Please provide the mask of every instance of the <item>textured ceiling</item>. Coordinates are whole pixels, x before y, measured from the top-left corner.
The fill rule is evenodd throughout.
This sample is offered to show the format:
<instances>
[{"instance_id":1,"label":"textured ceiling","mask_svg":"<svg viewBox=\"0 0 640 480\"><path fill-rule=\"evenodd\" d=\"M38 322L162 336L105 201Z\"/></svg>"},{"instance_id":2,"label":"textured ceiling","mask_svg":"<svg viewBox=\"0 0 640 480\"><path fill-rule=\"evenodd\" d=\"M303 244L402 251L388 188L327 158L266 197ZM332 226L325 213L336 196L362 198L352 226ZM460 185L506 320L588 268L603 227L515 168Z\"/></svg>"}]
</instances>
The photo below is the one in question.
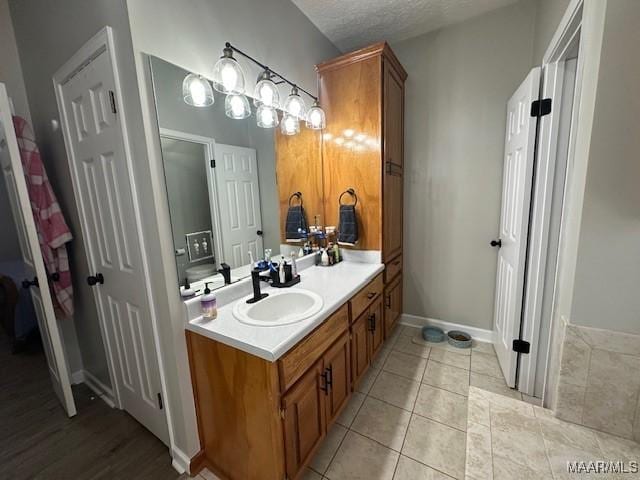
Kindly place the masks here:
<instances>
[{"instance_id":1,"label":"textured ceiling","mask_svg":"<svg viewBox=\"0 0 640 480\"><path fill-rule=\"evenodd\" d=\"M395 42L409 38L453 24L513 3L519 0L291 0L341 51L347 51L383 40Z\"/></svg>"}]
</instances>

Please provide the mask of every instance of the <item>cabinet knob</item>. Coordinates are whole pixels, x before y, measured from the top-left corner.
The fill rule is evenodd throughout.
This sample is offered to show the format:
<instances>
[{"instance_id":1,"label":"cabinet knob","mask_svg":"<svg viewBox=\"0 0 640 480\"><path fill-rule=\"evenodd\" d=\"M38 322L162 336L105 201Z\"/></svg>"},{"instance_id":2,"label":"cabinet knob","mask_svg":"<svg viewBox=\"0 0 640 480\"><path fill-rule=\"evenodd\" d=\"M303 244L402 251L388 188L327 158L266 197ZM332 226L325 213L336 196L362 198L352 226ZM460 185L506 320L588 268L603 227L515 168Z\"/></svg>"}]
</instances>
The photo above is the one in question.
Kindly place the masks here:
<instances>
[{"instance_id":1,"label":"cabinet knob","mask_svg":"<svg viewBox=\"0 0 640 480\"><path fill-rule=\"evenodd\" d=\"M369 299L371 299L375 297L376 293L377 292L368 292L367 297Z\"/></svg>"}]
</instances>

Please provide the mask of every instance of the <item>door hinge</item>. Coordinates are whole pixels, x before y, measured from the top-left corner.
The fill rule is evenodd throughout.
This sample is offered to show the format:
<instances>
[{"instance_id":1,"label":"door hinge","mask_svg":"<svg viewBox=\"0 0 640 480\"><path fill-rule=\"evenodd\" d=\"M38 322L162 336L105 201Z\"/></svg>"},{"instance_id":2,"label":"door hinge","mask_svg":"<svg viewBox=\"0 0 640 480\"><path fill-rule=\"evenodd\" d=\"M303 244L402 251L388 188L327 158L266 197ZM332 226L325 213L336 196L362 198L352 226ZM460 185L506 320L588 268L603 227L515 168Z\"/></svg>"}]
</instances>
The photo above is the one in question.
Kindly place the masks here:
<instances>
[{"instance_id":1,"label":"door hinge","mask_svg":"<svg viewBox=\"0 0 640 480\"><path fill-rule=\"evenodd\" d=\"M547 115L551 113L552 105L552 98L545 98L547 99L536 100L532 102L531 107L531 111L530 113L531 117L541 117Z\"/></svg>"},{"instance_id":2,"label":"door hinge","mask_svg":"<svg viewBox=\"0 0 640 480\"><path fill-rule=\"evenodd\" d=\"M163 404L162 397L161 393L158 393L157 396L159 409L162 410L163 408Z\"/></svg>"},{"instance_id":3,"label":"door hinge","mask_svg":"<svg viewBox=\"0 0 640 480\"><path fill-rule=\"evenodd\" d=\"M116 105L115 96L114 92L110 90L109 93L111 108L113 114L116 114L117 112Z\"/></svg>"},{"instance_id":4,"label":"door hinge","mask_svg":"<svg viewBox=\"0 0 640 480\"><path fill-rule=\"evenodd\" d=\"M282 420L283 419L284 421L285 417L285 410L284 408L280 408L279 410L279 414Z\"/></svg>"},{"instance_id":5,"label":"door hinge","mask_svg":"<svg viewBox=\"0 0 640 480\"><path fill-rule=\"evenodd\" d=\"M512 345L513 351L517 353L528 354L530 353L530 343L526 341L518 339L514 339Z\"/></svg>"},{"instance_id":6,"label":"door hinge","mask_svg":"<svg viewBox=\"0 0 640 480\"><path fill-rule=\"evenodd\" d=\"M216 160L211 158L210 163L211 168L216 168Z\"/></svg>"}]
</instances>

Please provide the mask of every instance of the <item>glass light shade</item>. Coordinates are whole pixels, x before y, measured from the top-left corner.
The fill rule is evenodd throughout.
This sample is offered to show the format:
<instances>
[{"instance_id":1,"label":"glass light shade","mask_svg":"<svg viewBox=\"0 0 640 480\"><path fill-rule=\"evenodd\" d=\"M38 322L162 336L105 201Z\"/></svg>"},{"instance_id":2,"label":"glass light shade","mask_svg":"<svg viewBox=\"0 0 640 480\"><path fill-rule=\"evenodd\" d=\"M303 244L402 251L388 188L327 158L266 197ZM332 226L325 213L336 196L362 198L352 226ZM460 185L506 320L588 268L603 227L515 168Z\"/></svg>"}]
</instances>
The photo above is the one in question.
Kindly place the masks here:
<instances>
[{"instance_id":1,"label":"glass light shade","mask_svg":"<svg viewBox=\"0 0 640 480\"><path fill-rule=\"evenodd\" d=\"M248 99L245 95L237 94L231 94L226 96L225 103L225 113L229 118L236 119L243 119L249 117L251 114L251 110Z\"/></svg>"},{"instance_id":2,"label":"glass light shade","mask_svg":"<svg viewBox=\"0 0 640 480\"><path fill-rule=\"evenodd\" d=\"M279 122L278 114L275 108L271 106L263 105L259 106L256 113L257 121L257 126L263 128L273 128L277 126Z\"/></svg>"},{"instance_id":3,"label":"glass light shade","mask_svg":"<svg viewBox=\"0 0 640 480\"><path fill-rule=\"evenodd\" d=\"M191 73L184 78L182 88L183 98L186 104L197 107L206 107L212 105L214 102L213 90L209 82L204 78L202 76Z\"/></svg>"},{"instance_id":4,"label":"glass light shade","mask_svg":"<svg viewBox=\"0 0 640 480\"><path fill-rule=\"evenodd\" d=\"M280 125L282 134L287 135L294 135L300 132L300 124L299 119L295 116L286 113Z\"/></svg>"},{"instance_id":5,"label":"glass light shade","mask_svg":"<svg viewBox=\"0 0 640 480\"><path fill-rule=\"evenodd\" d=\"M234 59L230 48L224 48L224 55L215 63L213 71L213 88L222 93L229 94L241 94L245 92L245 80L243 71L238 62Z\"/></svg>"},{"instance_id":6,"label":"glass light shade","mask_svg":"<svg viewBox=\"0 0 640 480\"><path fill-rule=\"evenodd\" d=\"M284 105L284 110L291 115L300 118L305 118L307 108L305 103L301 96L298 93L298 89L295 87L293 87L291 93L287 98Z\"/></svg>"},{"instance_id":7,"label":"glass light shade","mask_svg":"<svg viewBox=\"0 0 640 480\"><path fill-rule=\"evenodd\" d=\"M256 106L260 105L264 105L268 107L280 107L280 96L278 88L271 78L271 73L267 70L264 71L259 78L254 91L254 103Z\"/></svg>"},{"instance_id":8,"label":"glass light shade","mask_svg":"<svg viewBox=\"0 0 640 480\"><path fill-rule=\"evenodd\" d=\"M311 129L318 130L326 128L326 118L324 112L317 102L309 109L306 115L306 126Z\"/></svg>"}]
</instances>

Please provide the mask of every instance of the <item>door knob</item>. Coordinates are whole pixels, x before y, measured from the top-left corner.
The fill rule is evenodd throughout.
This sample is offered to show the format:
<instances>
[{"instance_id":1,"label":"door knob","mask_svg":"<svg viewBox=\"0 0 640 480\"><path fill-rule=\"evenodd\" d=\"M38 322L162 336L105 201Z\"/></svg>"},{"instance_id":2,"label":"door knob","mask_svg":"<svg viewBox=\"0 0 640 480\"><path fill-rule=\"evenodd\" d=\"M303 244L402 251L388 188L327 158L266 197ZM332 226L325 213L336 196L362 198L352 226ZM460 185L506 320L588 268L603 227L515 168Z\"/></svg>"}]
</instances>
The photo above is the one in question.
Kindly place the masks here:
<instances>
[{"instance_id":1,"label":"door knob","mask_svg":"<svg viewBox=\"0 0 640 480\"><path fill-rule=\"evenodd\" d=\"M501 239L496 239L498 240L492 240L490 243L490 244L492 247L496 247L500 248L502 246L502 242Z\"/></svg>"},{"instance_id":2,"label":"door knob","mask_svg":"<svg viewBox=\"0 0 640 480\"><path fill-rule=\"evenodd\" d=\"M257 232L256 232L258 236L262 236L263 235L263 231L261 230L257 230Z\"/></svg>"},{"instance_id":3,"label":"door knob","mask_svg":"<svg viewBox=\"0 0 640 480\"><path fill-rule=\"evenodd\" d=\"M97 284L104 284L104 278L102 274L98 273L94 276L88 276L87 278L87 282L89 286L94 286Z\"/></svg>"},{"instance_id":4,"label":"door knob","mask_svg":"<svg viewBox=\"0 0 640 480\"><path fill-rule=\"evenodd\" d=\"M30 288L32 286L40 287L39 286L38 278L34 276L33 280L29 281L31 280L26 279L22 281L22 287L26 289Z\"/></svg>"}]
</instances>

